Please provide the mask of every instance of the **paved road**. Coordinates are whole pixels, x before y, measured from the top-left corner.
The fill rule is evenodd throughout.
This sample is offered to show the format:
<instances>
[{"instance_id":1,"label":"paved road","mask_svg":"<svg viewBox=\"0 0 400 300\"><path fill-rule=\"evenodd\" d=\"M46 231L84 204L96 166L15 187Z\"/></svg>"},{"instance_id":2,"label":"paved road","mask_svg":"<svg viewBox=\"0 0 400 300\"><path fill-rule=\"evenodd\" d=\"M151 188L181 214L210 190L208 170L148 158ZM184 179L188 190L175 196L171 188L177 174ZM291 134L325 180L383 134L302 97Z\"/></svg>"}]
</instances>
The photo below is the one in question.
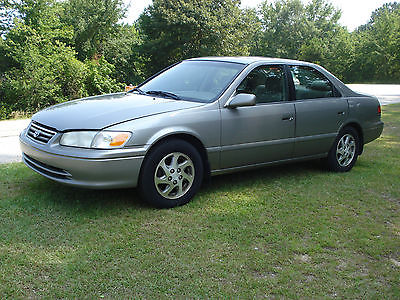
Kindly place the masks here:
<instances>
[{"instance_id":1,"label":"paved road","mask_svg":"<svg viewBox=\"0 0 400 300\"><path fill-rule=\"evenodd\" d=\"M19 146L19 142L18 138L19 134L23 129L27 127L30 121L29 119L25 119L21 120L12 120L0 121L0 163L7 163L12 162L21 161L21 152Z\"/></svg>"},{"instance_id":2,"label":"paved road","mask_svg":"<svg viewBox=\"0 0 400 300\"><path fill-rule=\"evenodd\" d=\"M18 120L0 121L0 164L5 163L21 161L21 155L19 147L18 135L22 130L28 126L30 119L25 119L23 120ZM353 84L349 84L348 86L355 91L368 94L374 95L378 97L382 105L400 102L400 85L375 85Z\"/></svg>"},{"instance_id":3,"label":"paved road","mask_svg":"<svg viewBox=\"0 0 400 300\"><path fill-rule=\"evenodd\" d=\"M348 84L348 88L349 86L353 90L360 93L373 95L377 96L381 104L381 105L385 105L393 103L400 103L400 85L378 84Z\"/></svg>"}]
</instances>

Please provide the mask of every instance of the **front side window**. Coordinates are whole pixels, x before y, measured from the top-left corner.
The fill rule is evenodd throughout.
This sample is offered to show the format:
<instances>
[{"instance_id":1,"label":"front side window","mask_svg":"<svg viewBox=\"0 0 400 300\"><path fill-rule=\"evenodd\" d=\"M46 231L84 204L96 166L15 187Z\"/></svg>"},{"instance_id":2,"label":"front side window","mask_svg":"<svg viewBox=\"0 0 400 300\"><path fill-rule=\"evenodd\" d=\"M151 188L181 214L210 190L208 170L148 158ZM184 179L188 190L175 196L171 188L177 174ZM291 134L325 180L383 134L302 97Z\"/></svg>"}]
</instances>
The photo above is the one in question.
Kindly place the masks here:
<instances>
[{"instance_id":1,"label":"front side window","mask_svg":"<svg viewBox=\"0 0 400 300\"><path fill-rule=\"evenodd\" d=\"M227 87L246 66L242 64L216 61L200 61L184 61L172 67L140 86L140 89L145 92L154 91L162 91L172 93L176 95L182 100L205 102L211 102L218 98Z\"/></svg>"},{"instance_id":2,"label":"front side window","mask_svg":"<svg viewBox=\"0 0 400 300\"><path fill-rule=\"evenodd\" d=\"M303 99L326 98L331 97L335 97L334 89L330 81L321 73L315 69L311 67L305 66L291 66L290 69L294 83L296 99L298 100Z\"/></svg>"},{"instance_id":3,"label":"front side window","mask_svg":"<svg viewBox=\"0 0 400 300\"><path fill-rule=\"evenodd\" d=\"M250 72L237 88L237 93L245 93L254 94L256 97L256 103L266 103L271 102L286 101L288 93L287 92L285 74L284 70L282 66L259 66Z\"/></svg>"}]
</instances>

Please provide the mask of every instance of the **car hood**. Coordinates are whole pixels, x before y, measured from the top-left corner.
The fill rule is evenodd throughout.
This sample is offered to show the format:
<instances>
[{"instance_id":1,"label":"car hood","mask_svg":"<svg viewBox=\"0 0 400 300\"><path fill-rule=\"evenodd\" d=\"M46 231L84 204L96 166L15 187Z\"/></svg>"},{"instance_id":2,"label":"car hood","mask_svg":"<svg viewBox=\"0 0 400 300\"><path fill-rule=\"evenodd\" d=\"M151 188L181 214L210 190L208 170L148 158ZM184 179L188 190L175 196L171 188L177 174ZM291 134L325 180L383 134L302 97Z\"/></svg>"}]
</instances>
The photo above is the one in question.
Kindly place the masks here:
<instances>
[{"instance_id":1,"label":"car hood","mask_svg":"<svg viewBox=\"0 0 400 300\"><path fill-rule=\"evenodd\" d=\"M203 103L175 100L149 96L134 94L116 93L118 94L111 94L91 97L70 101L47 108L35 114L32 118L32 120L61 131L81 129L102 129L106 127L127 121L147 116L205 105Z\"/></svg>"}]
</instances>

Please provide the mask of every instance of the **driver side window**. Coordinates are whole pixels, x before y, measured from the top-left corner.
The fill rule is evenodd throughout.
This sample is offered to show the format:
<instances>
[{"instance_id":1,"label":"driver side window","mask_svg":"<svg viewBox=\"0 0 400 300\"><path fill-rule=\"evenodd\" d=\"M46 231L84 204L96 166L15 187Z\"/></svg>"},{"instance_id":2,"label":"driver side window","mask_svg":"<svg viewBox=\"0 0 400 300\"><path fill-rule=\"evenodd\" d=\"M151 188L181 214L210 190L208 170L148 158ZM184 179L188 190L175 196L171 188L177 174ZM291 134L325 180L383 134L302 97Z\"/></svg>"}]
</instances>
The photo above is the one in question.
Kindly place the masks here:
<instances>
[{"instance_id":1,"label":"driver side window","mask_svg":"<svg viewBox=\"0 0 400 300\"><path fill-rule=\"evenodd\" d=\"M243 93L254 94L256 97L256 103L266 103L273 102L286 101L288 96L285 74L284 70L282 66L259 66L250 72L237 88L237 93Z\"/></svg>"}]
</instances>

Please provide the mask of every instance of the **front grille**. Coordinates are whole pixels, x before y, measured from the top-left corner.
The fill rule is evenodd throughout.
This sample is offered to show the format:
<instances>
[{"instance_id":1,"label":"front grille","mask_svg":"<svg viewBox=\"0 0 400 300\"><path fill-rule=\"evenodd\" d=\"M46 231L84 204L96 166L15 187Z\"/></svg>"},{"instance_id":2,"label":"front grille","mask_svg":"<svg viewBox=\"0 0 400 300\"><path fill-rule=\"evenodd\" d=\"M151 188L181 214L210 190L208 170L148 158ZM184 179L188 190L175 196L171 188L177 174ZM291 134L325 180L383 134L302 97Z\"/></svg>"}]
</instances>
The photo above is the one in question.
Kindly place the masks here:
<instances>
[{"instance_id":1,"label":"front grille","mask_svg":"<svg viewBox=\"0 0 400 300\"><path fill-rule=\"evenodd\" d=\"M37 172L41 174L46 175L51 178L61 179L65 179L70 180L72 176L71 175L71 174L66 171L62 169L51 166L48 165L38 161L29 156L24 153L23 154L23 161L30 167Z\"/></svg>"},{"instance_id":2,"label":"front grille","mask_svg":"<svg viewBox=\"0 0 400 300\"><path fill-rule=\"evenodd\" d=\"M44 143L44 144L48 142L57 132L57 131L47 126L32 121L29 126L27 133L27 136L33 140L37 142Z\"/></svg>"}]
</instances>

